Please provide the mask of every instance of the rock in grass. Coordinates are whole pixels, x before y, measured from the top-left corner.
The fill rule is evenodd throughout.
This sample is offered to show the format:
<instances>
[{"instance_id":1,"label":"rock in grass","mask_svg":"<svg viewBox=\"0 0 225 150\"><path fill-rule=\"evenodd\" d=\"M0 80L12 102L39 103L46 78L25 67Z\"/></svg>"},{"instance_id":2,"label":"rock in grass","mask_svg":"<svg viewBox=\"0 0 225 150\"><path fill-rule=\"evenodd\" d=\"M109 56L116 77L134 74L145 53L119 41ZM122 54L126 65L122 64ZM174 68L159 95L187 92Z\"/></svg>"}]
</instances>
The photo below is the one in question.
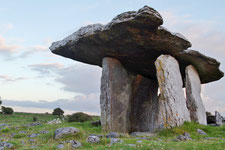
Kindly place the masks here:
<instances>
[{"instance_id":1,"label":"rock in grass","mask_svg":"<svg viewBox=\"0 0 225 150\"><path fill-rule=\"evenodd\" d=\"M182 141L191 140L191 138L189 133L185 132L184 135L180 135L176 138L177 140Z\"/></svg>"},{"instance_id":2,"label":"rock in grass","mask_svg":"<svg viewBox=\"0 0 225 150\"><path fill-rule=\"evenodd\" d=\"M100 138L97 136L88 136L87 141L89 143L99 143L100 142Z\"/></svg>"},{"instance_id":3,"label":"rock in grass","mask_svg":"<svg viewBox=\"0 0 225 150\"><path fill-rule=\"evenodd\" d=\"M115 143L122 143L123 141L123 140L116 138L111 138L110 141L110 145L111 145Z\"/></svg>"},{"instance_id":4,"label":"rock in grass","mask_svg":"<svg viewBox=\"0 0 225 150\"><path fill-rule=\"evenodd\" d=\"M119 133L115 132L111 132L107 134L106 137L107 138L118 138L119 137Z\"/></svg>"},{"instance_id":5,"label":"rock in grass","mask_svg":"<svg viewBox=\"0 0 225 150\"><path fill-rule=\"evenodd\" d=\"M105 135L97 134L91 134L88 136L96 136L100 138L103 138L104 136Z\"/></svg>"},{"instance_id":6,"label":"rock in grass","mask_svg":"<svg viewBox=\"0 0 225 150\"><path fill-rule=\"evenodd\" d=\"M56 129L54 135L54 139L56 139L62 137L64 135L71 134L75 134L79 132L79 129L72 127L66 127L64 128L60 128Z\"/></svg>"},{"instance_id":7,"label":"rock in grass","mask_svg":"<svg viewBox=\"0 0 225 150\"><path fill-rule=\"evenodd\" d=\"M197 133L201 135L207 135L207 133L200 129L197 129Z\"/></svg>"},{"instance_id":8,"label":"rock in grass","mask_svg":"<svg viewBox=\"0 0 225 150\"><path fill-rule=\"evenodd\" d=\"M6 147L8 149L13 147L13 144L6 142L0 142L0 150L4 150Z\"/></svg>"},{"instance_id":9,"label":"rock in grass","mask_svg":"<svg viewBox=\"0 0 225 150\"><path fill-rule=\"evenodd\" d=\"M31 138L34 138L40 135L36 133L34 133L28 136Z\"/></svg>"},{"instance_id":10,"label":"rock in grass","mask_svg":"<svg viewBox=\"0 0 225 150\"><path fill-rule=\"evenodd\" d=\"M49 132L45 130L42 130L41 132L40 130L40 134L47 134Z\"/></svg>"},{"instance_id":11,"label":"rock in grass","mask_svg":"<svg viewBox=\"0 0 225 150\"><path fill-rule=\"evenodd\" d=\"M64 144L59 144L59 146L58 144L56 148L59 149L63 149L64 148Z\"/></svg>"},{"instance_id":12,"label":"rock in grass","mask_svg":"<svg viewBox=\"0 0 225 150\"><path fill-rule=\"evenodd\" d=\"M72 148L77 148L82 146L83 145L79 142L75 140L69 140L62 142L65 143L70 143Z\"/></svg>"}]
</instances>

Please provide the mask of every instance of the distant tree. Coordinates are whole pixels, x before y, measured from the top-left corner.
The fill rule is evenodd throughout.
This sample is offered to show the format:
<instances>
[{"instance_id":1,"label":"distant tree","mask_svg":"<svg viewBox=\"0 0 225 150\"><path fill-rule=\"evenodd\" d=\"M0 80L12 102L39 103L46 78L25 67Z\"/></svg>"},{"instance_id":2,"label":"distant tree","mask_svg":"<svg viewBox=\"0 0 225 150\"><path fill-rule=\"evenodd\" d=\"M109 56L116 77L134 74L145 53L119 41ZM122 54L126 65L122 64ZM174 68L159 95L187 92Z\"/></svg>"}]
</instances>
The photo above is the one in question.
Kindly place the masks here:
<instances>
[{"instance_id":1,"label":"distant tree","mask_svg":"<svg viewBox=\"0 0 225 150\"><path fill-rule=\"evenodd\" d=\"M52 114L54 115L58 115L59 117L63 115L64 113L64 111L60 108L55 108Z\"/></svg>"},{"instance_id":2,"label":"distant tree","mask_svg":"<svg viewBox=\"0 0 225 150\"><path fill-rule=\"evenodd\" d=\"M12 108L8 107L1 106L3 107L1 107L2 109L2 113L5 114L12 115L14 111L13 110Z\"/></svg>"},{"instance_id":3,"label":"distant tree","mask_svg":"<svg viewBox=\"0 0 225 150\"><path fill-rule=\"evenodd\" d=\"M68 115L68 117L67 121L70 122L82 122L91 121L93 119L92 116L89 115L82 112L78 112L71 115Z\"/></svg>"}]
</instances>

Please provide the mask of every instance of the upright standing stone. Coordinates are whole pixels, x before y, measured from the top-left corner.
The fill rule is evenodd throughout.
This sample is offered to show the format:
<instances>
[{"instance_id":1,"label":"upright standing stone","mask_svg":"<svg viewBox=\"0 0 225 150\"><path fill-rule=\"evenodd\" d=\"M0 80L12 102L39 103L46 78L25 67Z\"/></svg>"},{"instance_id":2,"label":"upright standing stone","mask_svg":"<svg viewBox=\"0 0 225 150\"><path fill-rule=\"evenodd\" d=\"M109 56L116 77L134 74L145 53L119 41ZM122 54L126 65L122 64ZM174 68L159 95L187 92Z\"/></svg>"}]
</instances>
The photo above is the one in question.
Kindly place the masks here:
<instances>
[{"instance_id":1,"label":"upright standing stone","mask_svg":"<svg viewBox=\"0 0 225 150\"><path fill-rule=\"evenodd\" d=\"M159 113L158 110L158 84L157 80L153 80L145 77L141 75L137 75L133 82L132 98L131 103L131 113L130 117L131 121L131 128L130 132L149 132L154 131L158 128L157 119Z\"/></svg>"},{"instance_id":2,"label":"upright standing stone","mask_svg":"<svg viewBox=\"0 0 225 150\"><path fill-rule=\"evenodd\" d=\"M185 80L186 87L186 91L187 107L190 113L190 117L192 121L195 121L199 123L199 124L203 124L205 125L207 124L206 117L206 113L205 108L200 95L201 91L201 83L200 79L198 75L198 73L194 66L190 65L186 67L185 71L186 75L186 82Z\"/></svg>"},{"instance_id":3,"label":"upright standing stone","mask_svg":"<svg viewBox=\"0 0 225 150\"><path fill-rule=\"evenodd\" d=\"M223 119L219 112L215 111L215 121L216 125L220 125L219 126L223 125Z\"/></svg>"},{"instance_id":4,"label":"upright standing stone","mask_svg":"<svg viewBox=\"0 0 225 150\"><path fill-rule=\"evenodd\" d=\"M169 55L160 55L162 56L158 57L155 63L157 73L157 77L160 91L159 105L159 109L162 116L158 119L163 121L162 122L165 128L170 128L170 127L182 125L185 121L190 121L190 115L186 105L186 101L184 95L183 88L182 90L183 84L179 67L178 63L175 58L174 58Z\"/></svg>"},{"instance_id":5,"label":"upright standing stone","mask_svg":"<svg viewBox=\"0 0 225 150\"><path fill-rule=\"evenodd\" d=\"M132 83L134 76L129 74L126 69L124 69L120 62L117 59L106 57L103 60L102 64L103 70L102 69L101 88L100 104L101 110L101 122L103 131L110 131L128 133L130 128L130 104L132 89Z\"/></svg>"}]
</instances>

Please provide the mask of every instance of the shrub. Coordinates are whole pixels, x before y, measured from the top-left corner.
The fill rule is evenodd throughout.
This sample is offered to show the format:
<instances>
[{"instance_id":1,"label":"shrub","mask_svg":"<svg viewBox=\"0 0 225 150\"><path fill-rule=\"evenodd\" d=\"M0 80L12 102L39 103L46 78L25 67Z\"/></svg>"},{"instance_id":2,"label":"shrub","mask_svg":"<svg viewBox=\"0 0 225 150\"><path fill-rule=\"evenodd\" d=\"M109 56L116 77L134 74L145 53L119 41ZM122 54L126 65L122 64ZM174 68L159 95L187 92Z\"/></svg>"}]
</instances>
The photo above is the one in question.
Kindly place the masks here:
<instances>
[{"instance_id":1,"label":"shrub","mask_svg":"<svg viewBox=\"0 0 225 150\"><path fill-rule=\"evenodd\" d=\"M14 112L12 108L8 107L6 107L2 106L2 110L3 114L7 114L10 115L14 113L12 112Z\"/></svg>"},{"instance_id":2,"label":"shrub","mask_svg":"<svg viewBox=\"0 0 225 150\"><path fill-rule=\"evenodd\" d=\"M60 108L55 108L52 114L55 115L62 116L64 113L64 111Z\"/></svg>"},{"instance_id":3,"label":"shrub","mask_svg":"<svg viewBox=\"0 0 225 150\"><path fill-rule=\"evenodd\" d=\"M73 114L68 116L68 122L82 122L91 121L92 119L92 117L90 115L80 112L76 113Z\"/></svg>"}]
</instances>

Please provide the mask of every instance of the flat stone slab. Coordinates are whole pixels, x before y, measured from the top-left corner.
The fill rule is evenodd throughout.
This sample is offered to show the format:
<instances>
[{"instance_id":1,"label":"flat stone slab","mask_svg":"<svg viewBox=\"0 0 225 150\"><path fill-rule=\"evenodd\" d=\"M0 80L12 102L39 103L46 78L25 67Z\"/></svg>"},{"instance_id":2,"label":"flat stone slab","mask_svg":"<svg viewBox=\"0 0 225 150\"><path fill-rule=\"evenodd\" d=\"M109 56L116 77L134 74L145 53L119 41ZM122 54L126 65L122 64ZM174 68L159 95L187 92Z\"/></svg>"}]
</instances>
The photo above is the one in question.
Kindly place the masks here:
<instances>
[{"instance_id":1,"label":"flat stone slab","mask_svg":"<svg viewBox=\"0 0 225 150\"><path fill-rule=\"evenodd\" d=\"M104 57L110 57L118 59L125 68L132 72L137 73L152 79L156 79L156 72L154 63L158 56L162 54L169 54L175 57L179 61L181 69L182 77L185 78L185 67L190 64L194 65L198 72L202 83L206 83L220 79L224 75L219 69L220 63L213 59L205 56L198 52L184 51L192 45L185 37L178 33L173 33L161 26L163 23L163 19L159 13L151 7L146 6L137 11L131 11L123 13L115 17L112 21L105 25L97 24L90 25L81 28L76 32L65 38L64 40L52 43L50 50L56 54L89 64L102 66L102 61Z\"/></svg>"}]
</instances>

